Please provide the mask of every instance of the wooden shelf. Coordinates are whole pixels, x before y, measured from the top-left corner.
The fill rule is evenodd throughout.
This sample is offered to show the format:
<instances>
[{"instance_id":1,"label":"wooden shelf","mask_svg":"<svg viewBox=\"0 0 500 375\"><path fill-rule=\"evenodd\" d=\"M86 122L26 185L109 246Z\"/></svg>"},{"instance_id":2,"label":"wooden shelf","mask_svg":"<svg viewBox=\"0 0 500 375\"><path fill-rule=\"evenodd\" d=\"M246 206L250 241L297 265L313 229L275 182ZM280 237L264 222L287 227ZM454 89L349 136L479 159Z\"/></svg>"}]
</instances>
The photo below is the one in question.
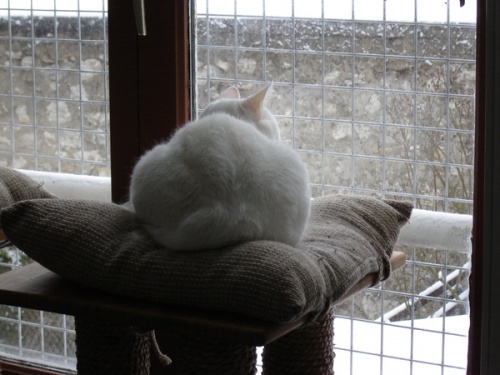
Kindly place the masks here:
<instances>
[{"instance_id":1,"label":"wooden shelf","mask_svg":"<svg viewBox=\"0 0 500 375\"><path fill-rule=\"evenodd\" d=\"M36 263L0 275L0 303L8 305L97 319L115 324L134 325L147 329L163 330L210 340L256 346L261 346L269 343L304 324L307 320L307 316L293 322L283 324L268 322L228 313L191 309L120 296L79 285L64 279ZM368 274L349 290L338 302L361 290L374 284L376 275ZM396 251L391 258L391 265L394 270L405 265L405 254Z\"/></svg>"},{"instance_id":2,"label":"wooden shelf","mask_svg":"<svg viewBox=\"0 0 500 375\"><path fill-rule=\"evenodd\" d=\"M62 278L37 263L29 265L0 275L0 303L3 304L71 315L78 315L118 324L131 325L154 329L162 329L179 333L220 341L252 345L265 345L302 325L306 318L284 324L278 324L226 313L190 309L172 306L119 296L79 285Z\"/></svg>"}]
</instances>

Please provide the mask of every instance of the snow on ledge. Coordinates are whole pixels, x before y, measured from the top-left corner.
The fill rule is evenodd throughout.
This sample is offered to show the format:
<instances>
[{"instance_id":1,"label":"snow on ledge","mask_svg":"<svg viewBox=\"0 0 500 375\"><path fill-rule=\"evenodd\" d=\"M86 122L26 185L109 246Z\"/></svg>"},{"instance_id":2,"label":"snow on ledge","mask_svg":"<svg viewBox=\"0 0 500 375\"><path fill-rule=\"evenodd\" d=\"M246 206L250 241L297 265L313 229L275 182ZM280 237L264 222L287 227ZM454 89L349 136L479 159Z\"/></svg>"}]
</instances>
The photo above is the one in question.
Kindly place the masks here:
<instances>
[{"instance_id":1,"label":"snow on ledge","mask_svg":"<svg viewBox=\"0 0 500 375\"><path fill-rule=\"evenodd\" d=\"M61 173L47 172L43 172L28 170L18 170L24 173L42 184L45 189L60 198L71 199L79 199L92 200L106 202L111 202L111 179L107 177L86 176Z\"/></svg>"},{"instance_id":2,"label":"snow on ledge","mask_svg":"<svg viewBox=\"0 0 500 375\"><path fill-rule=\"evenodd\" d=\"M471 248L472 216L459 214L429 211L426 210L414 209L410 218L409 223L402 228L398 241L399 244L434 249L450 250L458 252L469 253Z\"/></svg>"},{"instance_id":3,"label":"snow on ledge","mask_svg":"<svg viewBox=\"0 0 500 375\"><path fill-rule=\"evenodd\" d=\"M447 250L468 253L471 248L470 244L472 225L472 216L414 209L409 222L402 229L398 240L398 244L426 248ZM20 170L35 180L40 182L50 192L61 198L94 200L107 202L111 202L111 178L103 177L84 176L50 172L42 172L27 170Z\"/></svg>"}]
</instances>

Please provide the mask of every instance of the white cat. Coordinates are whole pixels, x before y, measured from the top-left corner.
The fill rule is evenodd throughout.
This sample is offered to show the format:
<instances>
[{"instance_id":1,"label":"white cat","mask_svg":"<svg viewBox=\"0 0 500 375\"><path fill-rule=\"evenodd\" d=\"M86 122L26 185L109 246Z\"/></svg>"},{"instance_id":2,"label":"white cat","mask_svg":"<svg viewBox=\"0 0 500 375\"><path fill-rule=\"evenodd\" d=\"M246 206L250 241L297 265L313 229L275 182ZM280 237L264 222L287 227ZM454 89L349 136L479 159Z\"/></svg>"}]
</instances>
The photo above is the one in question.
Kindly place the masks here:
<instances>
[{"instance_id":1,"label":"white cat","mask_svg":"<svg viewBox=\"0 0 500 375\"><path fill-rule=\"evenodd\" d=\"M198 120L188 123L177 131L167 143L157 145L140 159L133 171L130 192L131 204L146 230L161 244L170 250L193 250L212 249L253 240L273 240L294 246L299 242L305 230L310 208L310 193L307 169L296 152L280 140L278 125L274 117L263 105L268 86L249 98L241 99L237 88L231 87L222 92L220 99L210 104Z\"/></svg>"}]
</instances>

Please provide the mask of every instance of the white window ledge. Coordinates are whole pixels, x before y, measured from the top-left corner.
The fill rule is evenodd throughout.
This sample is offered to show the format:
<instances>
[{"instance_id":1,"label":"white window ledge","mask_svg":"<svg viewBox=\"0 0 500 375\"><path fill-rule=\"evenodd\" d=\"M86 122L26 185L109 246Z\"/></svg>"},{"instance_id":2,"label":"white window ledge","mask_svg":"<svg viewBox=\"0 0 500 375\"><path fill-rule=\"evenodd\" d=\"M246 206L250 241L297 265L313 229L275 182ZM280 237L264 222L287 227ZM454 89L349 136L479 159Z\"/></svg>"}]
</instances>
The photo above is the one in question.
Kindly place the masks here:
<instances>
[{"instance_id":1,"label":"white window ledge","mask_svg":"<svg viewBox=\"0 0 500 375\"><path fill-rule=\"evenodd\" d=\"M401 231L398 243L404 245L435 249L447 250L465 253L469 253L471 248L472 215L466 215L414 209L409 224L405 225ZM35 180L40 182L50 192L61 198L94 200L107 202L111 202L111 179L104 177L85 176L48 172L41 172L26 170L21 170Z\"/></svg>"},{"instance_id":2,"label":"white window ledge","mask_svg":"<svg viewBox=\"0 0 500 375\"><path fill-rule=\"evenodd\" d=\"M43 172L28 170L19 170L42 184L45 189L60 198L69 199L81 199L107 202L111 202L111 179L107 177L86 176L51 172Z\"/></svg>"}]
</instances>

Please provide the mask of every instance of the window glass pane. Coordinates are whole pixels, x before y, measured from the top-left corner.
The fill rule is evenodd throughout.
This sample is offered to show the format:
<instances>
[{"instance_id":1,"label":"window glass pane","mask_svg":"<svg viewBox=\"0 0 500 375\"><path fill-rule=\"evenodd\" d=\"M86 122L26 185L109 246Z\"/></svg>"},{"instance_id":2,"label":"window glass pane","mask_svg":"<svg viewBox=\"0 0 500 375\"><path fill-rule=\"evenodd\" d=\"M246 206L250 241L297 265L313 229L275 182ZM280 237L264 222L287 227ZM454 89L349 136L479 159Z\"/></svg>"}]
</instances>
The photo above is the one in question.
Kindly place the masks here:
<instances>
[{"instance_id":1,"label":"window glass pane","mask_svg":"<svg viewBox=\"0 0 500 375\"><path fill-rule=\"evenodd\" d=\"M354 18L357 20L383 20L384 6L384 0L354 0Z\"/></svg>"},{"instance_id":2,"label":"window glass pane","mask_svg":"<svg viewBox=\"0 0 500 375\"><path fill-rule=\"evenodd\" d=\"M0 121L0 163L5 166L32 170L101 176L110 176L109 139L109 111L107 33L107 2L102 0L28 0L0 1ZM75 369L74 318L67 316L0 305L0 355L45 363L46 365ZM31 262L23 253L12 247L0 250L0 273Z\"/></svg>"},{"instance_id":3,"label":"window glass pane","mask_svg":"<svg viewBox=\"0 0 500 375\"><path fill-rule=\"evenodd\" d=\"M352 4L352 0L345 0L343 1L324 1L323 4L324 17L331 19L342 19L344 20L351 19L353 11Z\"/></svg>"},{"instance_id":4,"label":"window glass pane","mask_svg":"<svg viewBox=\"0 0 500 375\"><path fill-rule=\"evenodd\" d=\"M4 79L0 87L0 96L5 104L10 97L10 103L2 108L1 126L17 125L10 138L5 137L1 139L0 163L9 167L54 172L65 172L85 175L89 169L95 176L110 176L110 165L107 153L109 140L108 127L108 90L107 31L104 1L69 2L55 11L54 1L33 1L33 10L17 10L13 7L23 8L23 2L9 2L11 8L4 9L0 22L3 31L0 35L0 44L4 52L1 73ZM106 156L97 159L82 151L84 139L106 139L97 146L103 148L101 154ZM47 156L47 147L56 140L56 151ZM64 129L74 129L82 134L68 136ZM74 161L68 165L64 160L69 154ZM90 129L86 126L89 122L96 124ZM55 158L47 164L47 157ZM99 112L91 112L89 107Z\"/></svg>"},{"instance_id":5,"label":"window glass pane","mask_svg":"<svg viewBox=\"0 0 500 375\"><path fill-rule=\"evenodd\" d=\"M447 2L436 2L432 0L417 0L417 21L421 23L447 23L448 7Z\"/></svg>"},{"instance_id":6,"label":"window glass pane","mask_svg":"<svg viewBox=\"0 0 500 375\"><path fill-rule=\"evenodd\" d=\"M472 210L475 62L475 3L468 0L462 9L458 1L437 3L430 0L363 0L341 1L264 0L253 9L249 1L240 15L239 0L234 10L228 2L224 16L208 7L197 16L197 59L198 114L226 88L234 84L244 93L250 93L270 82L275 83L267 105L277 118L283 141L295 148L309 168L312 195L347 193L371 195L400 200L410 200L433 223L435 210L445 214L444 234L453 227L453 213L459 213L470 224ZM468 308L469 243L453 248L446 240L436 241L426 248L417 243L398 247L408 255L407 267L396 272L382 287L359 294L337 308L336 337L337 355L347 359L335 362L338 374L419 373L416 368L445 373L452 370L465 375L466 364L450 357L450 350L456 345L466 351ZM358 333L366 332L365 326L374 330L373 340L359 339ZM422 239L433 228L421 227ZM470 226L461 229L469 234Z\"/></svg>"},{"instance_id":7,"label":"window glass pane","mask_svg":"<svg viewBox=\"0 0 500 375\"><path fill-rule=\"evenodd\" d=\"M390 21L405 22L413 22L415 19L415 5L414 0L386 0L386 20Z\"/></svg>"},{"instance_id":8,"label":"window glass pane","mask_svg":"<svg viewBox=\"0 0 500 375\"><path fill-rule=\"evenodd\" d=\"M294 0L294 13L295 17L306 18L320 18L322 14L322 0Z\"/></svg>"}]
</instances>

